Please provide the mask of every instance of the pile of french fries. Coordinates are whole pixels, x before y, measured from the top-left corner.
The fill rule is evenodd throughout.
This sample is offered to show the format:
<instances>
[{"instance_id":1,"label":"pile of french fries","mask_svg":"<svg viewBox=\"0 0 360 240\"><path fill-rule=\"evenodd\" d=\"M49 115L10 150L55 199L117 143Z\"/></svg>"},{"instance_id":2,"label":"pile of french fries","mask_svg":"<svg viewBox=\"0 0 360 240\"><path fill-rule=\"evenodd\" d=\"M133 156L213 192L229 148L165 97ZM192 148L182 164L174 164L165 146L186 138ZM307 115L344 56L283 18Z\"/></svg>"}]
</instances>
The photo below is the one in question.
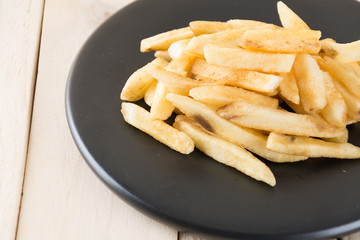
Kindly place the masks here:
<instances>
[{"instance_id":1,"label":"pile of french fries","mask_svg":"<svg viewBox=\"0 0 360 240\"><path fill-rule=\"evenodd\" d=\"M360 148L348 143L348 132L346 126L360 120L360 40L346 44L338 43L331 39L321 39L321 31L311 30L305 22L280 0L276 6L283 27L258 21L236 19L225 22L205 21L193 21L186 27L162 33L142 40L140 48L141 52L155 51L155 59L132 74L127 81L121 93L122 103L121 111L126 122L143 131L180 153L187 154L193 151L195 146L205 154L222 163L232 167L257 180L275 187L276 181L271 170L253 154L274 162L294 162L316 157L343 158L360 158ZM132 102L142 99L151 107L150 112ZM164 122L174 113L178 114L172 126Z\"/></svg>"}]
</instances>

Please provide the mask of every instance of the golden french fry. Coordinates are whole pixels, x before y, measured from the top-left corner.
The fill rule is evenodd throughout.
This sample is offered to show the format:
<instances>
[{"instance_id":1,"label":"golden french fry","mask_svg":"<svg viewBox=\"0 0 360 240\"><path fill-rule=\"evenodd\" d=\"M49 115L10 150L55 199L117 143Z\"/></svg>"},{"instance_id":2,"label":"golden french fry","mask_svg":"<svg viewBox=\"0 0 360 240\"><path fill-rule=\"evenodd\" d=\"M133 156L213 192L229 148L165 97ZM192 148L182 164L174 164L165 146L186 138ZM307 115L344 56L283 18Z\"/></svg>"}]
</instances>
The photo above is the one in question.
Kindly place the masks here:
<instances>
[{"instance_id":1,"label":"golden french fry","mask_svg":"<svg viewBox=\"0 0 360 240\"><path fill-rule=\"evenodd\" d=\"M285 53L303 53L316 54L320 51L321 45L319 39L321 36L321 31L305 30L297 30L275 29L270 30L268 29L258 29L256 30L250 30L245 32L242 37L239 43L242 48L253 50L257 50L270 52Z\"/></svg>"},{"instance_id":2,"label":"golden french fry","mask_svg":"<svg viewBox=\"0 0 360 240\"><path fill-rule=\"evenodd\" d=\"M169 46L168 51L169 55L172 59L176 59L181 57L182 56L187 45L190 41L190 39L182 39L184 40L180 40L173 43Z\"/></svg>"},{"instance_id":3,"label":"golden french fry","mask_svg":"<svg viewBox=\"0 0 360 240\"><path fill-rule=\"evenodd\" d=\"M307 156L299 156L277 153L266 149L267 137L257 131L250 129L237 126L217 115L215 111L206 105L196 101L188 97L169 93L166 98L177 108L181 110L186 115L198 122L204 129L228 141L241 146L268 160L276 162L293 162L307 159Z\"/></svg>"},{"instance_id":4,"label":"golden french fry","mask_svg":"<svg viewBox=\"0 0 360 240\"><path fill-rule=\"evenodd\" d=\"M142 99L147 89L155 80L148 72L148 68L149 69L153 66L160 66L165 67L168 63L167 61L162 58L157 58L143 67L134 72L129 78L125 84L123 88L120 96L121 100L132 101L136 101Z\"/></svg>"},{"instance_id":5,"label":"golden french fry","mask_svg":"<svg viewBox=\"0 0 360 240\"><path fill-rule=\"evenodd\" d=\"M156 58L162 58L169 62L170 62L172 58L170 57L172 56L170 56L168 51L164 50L165 51L155 51L154 56Z\"/></svg>"},{"instance_id":6,"label":"golden french fry","mask_svg":"<svg viewBox=\"0 0 360 240\"><path fill-rule=\"evenodd\" d=\"M126 122L135 127L148 134L157 140L175 150L179 152L184 154L188 154L194 150L194 143L191 138L184 133L176 129L171 126L160 120L154 120L150 119L150 113L136 104L123 102L121 106L121 111Z\"/></svg>"},{"instance_id":7,"label":"golden french fry","mask_svg":"<svg viewBox=\"0 0 360 240\"><path fill-rule=\"evenodd\" d=\"M161 67L157 66L155 66L148 70L149 73L156 79L160 82L164 84L169 91L183 95L188 95L190 89L200 85L200 82L198 81L181 75L167 70Z\"/></svg>"},{"instance_id":8,"label":"golden french fry","mask_svg":"<svg viewBox=\"0 0 360 240\"><path fill-rule=\"evenodd\" d=\"M191 70L194 60L196 57L192 55L185 53L178 58L172 60L166 67L167 70L177 73L180 75L190 77L192 76L191 71Z\"/></svg>"},{"instance_id":9,"label":"golden french fry","mask_svg":"<svg viewBox=\"0 0 360 240\"><path fill-rule=\"evenodd\" d=\"M324 121L310 115L304 115L271 108L238 101L227 105L217 110L217 113L222 117L230 121L235 124L246 127L279 133L304 136L325 137L336 137L342 135L344 130L343 128L338 128L329 124ZM295 127L288 127L290 126L297 126Z\"/></svg>"},{"instance_id":10,"label":"golden french fry","mask_svg":"<svg viewBox=\"0 0 360 240\"><path fill-rule=\"evenodd\" d=\"M360 63L358 62L352 62L347 64L349 64L349 65L360 78Z\"/></svg>"},{"instance_id":11,"label":"golden french fry","mask_svg":"<svg viewBox=\"0 0 360 240\"><path fill-rule=\"evenodd\" d=\"M325 85L327 97L327 104L324 108L320 113L323 118L324 118L326 122L335 126L343 128L346 126L346 122L347 110L346 104L343 97L340 93L336 88L331 77L328 72L323 72L323 78Z\"/></svg>"},{"instance_id":12,"label":"golden french fry","mask_svg":"<svg viewBox=\"0 0 360 240\"><path fill-rule=\"evenodd\" d=\"M275 178L273 174L269 168L262 162L250 153L241 147L237 145L228 142L206 132L200 126L193 124L189 120L185 120L183 118L174 122L174 127L184 132L190 136L193 140L197 148L201 151L215 160L228 166L232 167L253 178L259 181L263 181L271 186L275 186L276 182Z\"/></svg>"},{"instance_id":13,"label":"golden french fry","mask_svg":"<svg viewBox=\"0 0 360 240\"><path fill-rule=\"evenodd\" d=\"M310 29L306 23L295 13L286 5L281 1L280 0L277 4L277 8L280 19L282 24L284 28L294 30L310 30Z\"/></svg>"},{"instance_id":14,"label":"golden french fry","mask_svg":"<svg viewBox=\"0 0 360 240\"><path fill-rule=\"evenodd\" d=\"M195 74L203 77L213 79L218 81L223 82L227 85L239 87L260 92L265 92L269 93L273 91L278 87L281 80L281 77L274 75L268 74L252 71L225 67L209 64L203 59L196 59L193 64L191 71Z\"/></svg>"},{"instance_id":15,"label":"golden french fry","mask_svg":"<svg viewBox=\"0 0 360 240\"><path fill-rule=\"evenodd\" d=\"M346 124L350 124L356 122L360 120L360 100L352 94L340 84L337 80L338 79L332 79L334 80L333 82L336 88L340 93L344 99L345 102L347 107L347 113L348 119Z\"/></svg>"},{"instance_id":16,"label":"golden french fry","mask_svg":"<svg viewBox=\"0 0 360 240\"><path fill-rule=\"evenodd\" d=\"M324 85L323 75L315 59L313 59L310 55L306 54L301 54L296 57L294 64L294 67L297 83L299 90L300 100L304 108L307 113L317 113L321 111L327 104L325 84Z\"/></svg>"},{"instance_id":17,"label":"golden french fry","mask_svg":"<svg viewBox=\"0 0 360 240\"><path fill-rule=\"evenodd\" d=\"M278 99L273 98L262 95L255 92L250 91L240 88L236 87L224 86L203 86L199 87L196 87L190 90L189 95L196 100L206 104L210 104L218 108L219 107L223 106L232 102L240 100L249 102L255 104L276 108L278 107Z\"/></svg>"},{"instance_id":18,"label":"golden french fry","mask_svg":"<svg viewBox=\"0 0 360 240\"><path fill-rule=\"evenodd\" d=\"M319 61L319 65L333 77L338 81L350 92L358 98L360 99L360 78L352 69L349 65L342 63L339 62L329 57L325 56L322 61Z\"/></svg>"},{"instance_id":19,"label":"golden french fry","mask_svg":"<svg viewBox=\"0 0 360 240\"><path fill-rule=\"evenodd\" d=\"M298 88L296 79L294 74L292 71L288 73L282 73L281 72L280 77L282 77L282 82L281 80L279 86L280 94L281 96L294 103L295 104L299 104L300 102L299 90Z\"/></svg>"},{"instance_id":20,"label":"golden french fry","mask_svg":"<svg viewBox=\"0 0 360 240\"><path fill-rule=\"evenodd\" d=\"M243 69L274 73L289 72L291 69L295 59L295 54L268 53L260 52L255 52L238 48L232 48L224 47L217 45L209 44L204 47L204 54L205 58L208 63L226 67Z\"/></svg>"},{"instance_id":21,"label":"golden french fry","mask_svg":"<svg viewBox=\"0 0 360 240\"><path fill-rule=\"evenodd\" d=\"M168 101L165 98L168 92L165 85L161 82L158 82L154 95L151 108L150 111L150 118L153 119L165 120L169 118L171 115L174 109L173 105Z\"/></svg>"},{"instance_id":22,"label":"golden french fry","mask_svg":"<svg viewBox=\"0 0 360 240\"><path fill-rule=\"evenodd\" d=\"M322 40L321 43L321 51L325 53L328 56L340 62L344 62L347 63L360 61L360 40L349 43L347 43L343 44L325 40L326 41Z\"/></svg>"},{"instance_id":23,"label":"golden french fry","mask_svg":"<svg viewBox=\"0 0 360 240\"><path fill-rule=\"evenodd\" d=\"M226 30L227 29L232 28L232 26L226 22L212 21L193 21L189 23L190 30L191 29L194 33L196 35L209 34L217 32Z\"/></svg>"},{"instance_id":24,"label":"golden french fry","mask_svg":"<svg viewBox=\"0 0 360 240\"><path fill-rule=\"evenodd\" d=\"M150 111L150 115L151 119L165 120L169 118L174 110L174 108L170 102L166 100L166 96L169 92L166 87L162 82L159 82L156 89L153 100L153 103ZM185 77L188 75L189 69L194 58L195 57L185 54L184 54L179 58L174 59L164 68L168 71L181 75ZM175 93L178 93L176 92L172 91Z\"/></svg>"},{"instance_id":25,"label":"golden french fry","mask_svg":"<svg viewBox=\"0 0 360 240\"><path fill-rule=\"evenodd\" d=\"M347 159L356 158L360 158L360 148L353 145L349 143L339 143L329 142L321 140L308 137L292 136L287 136L273 132L268 136L267 148L271 150L289 154L300 154L315 158L319 157L340 158Z\"/></svg>"},{"instance_id":26,"label":"golden french fry","mask_svg":"<svg viewBox=\"0 0 360 240\"><path fill-rule=\"evenodd\" d=\"M347 142L349 137L349 133L348 129L345 128L343 134L340 136L332 138L321 138L325 141L332 142L341 143L345 143Z\"/></svg>"},{"instance_id":27,"label":"golden french fry","mask_svg":"<svg viewBox=\"0 0 360 240\"><path fill-rule=\"evenodd\" d=\"M227 23L233 28L237 28L256 29L279 29L280 27L273 24L271 24L259 21L253 20L235 19L232 19L227 21Z\"/></svg>"},{"instance_id":28,"label":"golden french fry","mask_svg":"<svg viewBox=\"0 0 360 240\"><path fill-rule=\"evenodd\" d=\"M151 37L142 40L140 46L140 51L142 52L162 50L167 50L172 43L179 40L190 38L194 36L194 34L189 27L185 27L183 28L177 29L161 33Z\"/></svg>"},{"instance_id":29,"label":"golden french fry","mask_svg":"<svg viewBox=\"0 0 360 240\"><path fill-rule=\"evenodd\" d=\"M144 95L144 99L145 103L149 106L153 105L152 104L156 89L157 85L157 81L154 81L149 87L146 91Z\"/></svg>"},{"instance_id":30,"label":"golden french fry","mask_svg":"<svg viewBox=\"0 0 360 240\"><path fill-rule=\"evenodd\" d=\"M216 44L220 44L223 46L234 47L238 46L239 40L242 36L248 29L249 28L240 28L236 29L229 29L211 34L205 34L198 36L192 38L185 49L185 51L203 59L204 55L203 49L205 45L212 43Z\"/></svg>"}]
</instances>

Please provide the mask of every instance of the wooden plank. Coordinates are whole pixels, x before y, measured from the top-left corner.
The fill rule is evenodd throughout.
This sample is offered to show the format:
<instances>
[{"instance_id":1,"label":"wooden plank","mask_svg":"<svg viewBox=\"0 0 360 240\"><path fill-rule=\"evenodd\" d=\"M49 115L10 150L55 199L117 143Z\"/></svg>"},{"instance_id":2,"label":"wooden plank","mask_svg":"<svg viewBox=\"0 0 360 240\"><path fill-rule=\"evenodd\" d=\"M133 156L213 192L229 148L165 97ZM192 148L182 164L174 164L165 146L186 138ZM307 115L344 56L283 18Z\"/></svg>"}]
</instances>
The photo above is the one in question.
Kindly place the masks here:
<instances>
[{"instance_id":1,"label":"wooden plank","mask_svg":"<svg viewBox=\"0 0 360 240\"><path fill-rule=\"evenodd\" d=\"M44 20L40 51L39 70L36 87L34 107L24 185L24 192L18 230L17 239L57 240L88 239L157 239L177 240L177 231L171 228L156 222L135 210L117 197L104 186L86 164L80 155L69 132L65 116L64 93L67 76L71 64L78 50L90 33L113 12L129 2L129 0L86 1L74 0L47 0L45 5Z\"/></svg>"},{"instance_id":2,"label":"wooden plank","mask_svg":"<svg viewBox=\"0 0 360 240\"><path fill-rule=\"evenodd\" d=\"M15 238L20 202L26 156L33 97L34 82L38 56L38 47L40 35L43 5L43 0L16 0L12 1L0 1L0 102L0 209L0 239L6 240Z\"/></svg>"}]
</instances>

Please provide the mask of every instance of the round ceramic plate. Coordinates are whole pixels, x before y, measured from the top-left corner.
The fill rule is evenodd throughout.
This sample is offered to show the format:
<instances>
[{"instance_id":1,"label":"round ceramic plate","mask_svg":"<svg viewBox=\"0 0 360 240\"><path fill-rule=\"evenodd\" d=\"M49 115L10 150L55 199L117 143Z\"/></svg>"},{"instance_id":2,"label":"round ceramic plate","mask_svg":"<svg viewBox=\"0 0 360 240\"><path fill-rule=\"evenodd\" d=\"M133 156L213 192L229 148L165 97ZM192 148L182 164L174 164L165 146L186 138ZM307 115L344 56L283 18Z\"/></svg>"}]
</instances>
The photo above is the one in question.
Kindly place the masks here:
<instances>
[{"instance_id":1,"label":"round ceramic plate","mask_svg":"<svg viewBox=\"0 0 360 240\"><path fill-rule=\"evenodd\" d=\"M66 93L66 108L69 125L77 146L92 169L114 192L137 208L156 218L183 229L232 238L265 239L297 239L320 238L338 236L360 229L360 160L312 159L302 162L287 164L276 164L265 161L273 172L277 180L277 185L273 188L261 182L256 181L233 169L215 161L196 150L189 155L183 155L168 148L144 133L125 123L120 112L121 103L119 96L127 78L137 69L143 66L153 58L153 53L139 53L140 40L164 31L185 26L192 20L203 20L254 19L276 24L280 24L277 13L275 1L267 0L139 0L119 11L96 30L81 49L70 71ZM306 21L312 29L322 30L323 38L331 37L340 42L354 41L360 38L360 2L353 0L295 0L285 2ZM360 146L360 125L349 126L350 142Z\"/></svg>"}]
</instances>

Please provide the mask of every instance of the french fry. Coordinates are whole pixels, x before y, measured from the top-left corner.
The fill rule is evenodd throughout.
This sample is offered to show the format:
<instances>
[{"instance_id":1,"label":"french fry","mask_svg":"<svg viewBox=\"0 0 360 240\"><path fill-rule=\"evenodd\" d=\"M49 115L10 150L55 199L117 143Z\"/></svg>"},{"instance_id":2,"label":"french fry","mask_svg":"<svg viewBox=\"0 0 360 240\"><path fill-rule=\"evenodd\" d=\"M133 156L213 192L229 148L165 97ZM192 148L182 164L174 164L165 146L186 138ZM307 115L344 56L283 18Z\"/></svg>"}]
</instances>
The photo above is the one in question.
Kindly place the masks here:
<instances>
[{"instance_id":1,"label":"french fry","mask_svg":"<svg viewBox=\"0 0 360 240\"><path fill-rule=\"evenodd\" d=\"M186 28L182 28L169 31L158 34L148 38L142 40L140 44L140 51L142 52L163 50L167 50L172 43L179 40L190 38L194 36L194 34L189 27L184 27Z\"/></svg>"},{"instance_id":2,"label":"french fry","mask_svg":"<svg viewBox=\"0 0 360 240\"><path fill-rule=\"evenodd\" d=\"M297 84L295 76L293 72L292 71L288 73L282 73L278 76L282 77L282 80L279 85L280 95L286 99L294 103L295 104L299 104L300 102L299 90Z\"/></svg>"},{"instance_id":3,"label":"french fry","mask_svg":"<svg viewBox=\"0 0 360 240\"><path fill-rule=\"evenodd\" d=\"M169 91L183 95L188 95L190 89L200 85L200 82L195 80L167 70L161 67L157 66L155 66L148 70L149 73L156 79L160 82L164 84Z\"/></svg>"},{"instance_id":4,"label":"french fry","mask_svg":"<svg viewBox=\"0 0 360 240\"><path fill-rule=\"evenodd\" d=\"M281 1L280 0L277 4L277 8L279 16L279 17L284 28L294 30L310 30L310 29L306 23L295 13L286 5Z\"/></svg>"},{"instance_id":5,"label":"french fry","mask_svg":"<svg viewBox=\"0 0 360 240\"><path fill-rule=\"evenodd\" d=\"M319 65L326 71L330 73L331 76L335 78L350 92L355 96L360 99L360 77L356 75L356 74L351 68L351 67L343 63L341 63L329 57L325 56L322 61L319 61Z\"/></svg>"},{"instance_id":6,"label":"french fry","mask_svg":"<svg viewBox=\"0 0 360 240\"><path fill-rule=\"evenodd\" d=\"M308 115L304 115L271 108L238 101L227 105L217 110L217 114L235 124L245 127L268 131L294 135L305 136L323 137L327 138L339 136L343 134L344 129L335 127L318 118ZM288 127L290 126L297 126L295 127Z\"/></svg>"},{"instance_id":7,"label":"french fry","mask_svg":"<svg viewBox=\"0 0 360 240\"><path fill-rule=\"evenodd\" d=\"M260 92L266 92L268 93L274 91L279 85L281 78L279 76L252 71L232 68L225 67L209 64L203 59L196 59L193 64L191 71L195 74L222 82L230 86L242 87L243 88Z\"/></svg>"},{"instance_id":8,"label":"french fry","mask_svg":"<svg viewBox=\"0 0 360 240\"><path fill-rule=\"evenodd\" d=\"M343 97L347 107L347 111L348 121L350 121L345 124L350 124L360 120L360 100L352 94L340 84L337 80L338 79L332 79L334 80L333 82L336 88L340 93Z\"/></svg>"},{"instance_id":9,"label":"french fry","mask_svg":"<svg viewBox=\"0 0 360 240\"><path fill-rule=\"evenodd\" d=\"M359 77L360 77L360 63L358 62L352 62L347 64L351 65L350 66Z\"/></svg>"},{"instance_id":10,"label":"french fry","mask_svg":"<svg viewBox=\"0 0 360 240\"><path fill-rule=\"evenodd\" d=\"M192 66L194 61L196 57L192 55L185 53L183 53L180 57L172 60L166 67L167 70L177 73L180 75L187 77L191 77L192 76L191 71Z\"/></svg>"},{"instance_id":11,"label":"french fry","mask_svg":"<svg viewBox=\"0 0 360 240\"><path fill-rule=\"evenodd\" d=\"M173 105L169 102L165 98L168 92L168 91L166 87L162 82L158 82L154 95L151 108L150 111L150 119L155 119L164 120L168 119L171 115L174 109Z\"/></svg>"},{"instance_id":12,"label":"french fry","mask_svg":"<svg viewBox=\"0 0 360 240\"><path fill-rule=\"evenodd\" d=\"M157 81L154 81L149 87L146 91L144 95L144 99L145 103L149 106L153 105L152 104L156 89L157 85Z\"/></svg>"},{"instance_id":13,"label":"french fry","mask_svg":"<svg viewBox=\"0 0 360 240\"><path fill-rule=\"evenodd\" d=\"M346 126L346 122L347 110L346 104L343 97L336 88L331 77L328 72L323 72L323 77L325 85L327 97L327 104L324 108L320 113L321 115L325 120L328 123L338 127L343 128Z\"/></svg>"},{"instance_id":14,"label":"french fry","mask_svg":"<svg viewBox=\"0 0 360 240\"><path fill-rule=\"evenodd\" d=\"M228 141L241 146L258 155L273 162L293 162L307 159L307 156L299 156L284 154L280 154L266 149L267 137L257 131L235 125L217 115L215 111L209 107L188 97L169 93L166 98L177 108L181 110L184 114L198 122L206 130Z\"/></svg>"},{"instance_id":15,"label":"french fry","mask_svg":"<svg viewBox=\"0 0 360 240\"><path fill-rule=\"evenodd\" d=\"M239 40L242 36L248 29L249 28L240 28L236 29L229 29L211 34L205 34L198 36L192 38L185 49L185 51L198 57L204 58L204 54L203 50L204 46L211 43L224 45L222 46L234 47L238 46L239 42Z\"/></svg>"},{"instance_id":16,"label":"french fry","mask_svg":"<svg viewBox=\"0 0 360 240\"><path fill-rule=\"evenodd\" d=\"M170 102L166 100L166 96L169 92L166 87L162 82L158 82L156 90L153 99L152 106L150 112L150 118L153 119L165 120L169 118L174 110L173 106ZM189 69L193 60L193 56L188 55L184 54L179 58L174 59L164 68L168 71L181 75L185 77L188 75Z\"/></svg>"},{"instance_id":17,"label":"french fry","mask_svg":"<svg viewBox=\"0 0 360 240\"><path fill-rule=\"evenodd\" d=\"M217 108L238 100L246 101L255 104L276 108L278 107L278 99L273 98L262 95L255 92L250 91L240 88L236 87L224 86L202 86L200 87L196 87L190 90L189 95L196 100L206 104L211 104Z\"/></svg>"},{"instance_id":18,"label":"french fry","mask_svg":"<svg viewBox=\"0 0 360 240\"><path fill-rule=\"evenodd\" d=\"M167 61L162 58L155 58L154 60L143 67L134 72L129 78L125 84L123 88L120 96L121 100L132 101L136 101L142 99L147 89L155 80L148 72L148 68L149 69L153 66L160 66L165 67L168 63Z\"/></svg>"},{"instance_id":19,"label":"french fry","mask_svg":"<svg viewBox=\"0 0 360 240\"><path fill-rule=\"evenodd\" d=\"M332 138L321 138L325 141L330 142L342 143L346 143L348 140L349 136L349 132L347 128L345 128L343 134L340 136Z\"/></svg>"},{"instance_id":20,"label":"french fry","mask_svg":"<svg viewBox=\"0 0 360 240\"><path fill-rule=\"evenodd\" d=\"M169 54L169 52L164 50L165 51L155 51L154 56L156 58L162 58L169 62L170 62L172 58L171 57Z\"/></svg>"},{"instance_id":21,"label":"french fry","mask_svg":"<svg viewBox=\"0 0 360 240\"><path fill-rule=\"evenodd\" d=\"M197 148L201 151L215 160L228 166L232 167L253 178L259 181L263 181L271 186L275 186L276 182L275 178L273 174L269 168L262 162L247 151L239 146L228 142L221 139L215 136L204 131L201 127L189 120L183 118L179 119L174 123L174 127L184 132L190 136L194 141Z\"/></svg>"},{"instance_id":22,"label":"french fry","mask_svg":"<svg viewBox=\"0 0 360 240\"><path fill-rule=\"evenodd\" d=\"M319 157L340 158L345 159L360 158L360 148L353 145L349 143L340 143L328 142L321 140L307 137L293 136L287 136L273 132L268 136L267 148L271 150L289 154L300 154L315 158Z\"/></svg>"},{"instance_id":23,"label":"french fry","mask_svg":"<svg viewBox=\"0 0 360 240\"><path fill-rule=\"evenodd\" d=\"M194 150L194 143L191 138L184 133L176 129L171 126L160 120L154 120L150 119L150 113L136 104L123 102L121 106L121 111L126 122L135 127L148 134L157 140L175 150L179 152L184 154L188 154Z\"/></svg>"},{"instance_id":24,"label":"french fry","mask_svg":"<svg viewBox=\"0 0 360 240\"><path fill-rule=\"evenodd\" d=\"M169 56L173 59L177 59L181 57L182 56L185 49L187 45L190 41L190 39L184 39L175 42L170 45L168 49Z\"/></svg>"},{"instance_id":25,"label":"french fry","mask_svg":"<svg viewBox=\"0 0 360 240\"><path fill-rule=\"evenodd\" d=\"M237 28L256 29L279 29L280 27L273 24L271 24L259 21L254 20L236 19L232 19L227 21L227 23L233 28Z\"/></svg>"},{"instance_id":26,"label":"french fry","mask_svg":"<svg viewBox=\"0 0 360 240\"><path fill-rule=\"evenodd\" d=\"M204 47L204 54L205 58L208 63L226 67L243 69L274 73L289 72L291 69L295 59L295 54L268 53L260 52L255 52L238 48L232 48L224 47L217 45L209 44Z\"/></svg>"},{"instance_id":27,"label":"french fry","mask_svg":"<svg viewBox=\"0 0 360 240\"><path fill-rule=\"evenodd\" d=\"M344 62L347 63L360 61L360 40L349 43L347 43L343 44L330 41L321 41L321 51L325 53L328 56L340 62Z\"/></svg>"},{"instance_id":28,"label":"french fry","mask_svg":"<svg viewBox=\"0 0 360 240\"><path fill-rule=\"evenodd\" d=\"M232 27L233 26L226 22L212 21L193 21L189 23L190 30L191 29L197 37L197 35L216 33L215 32L223 31Z\"/></svg>"},{"instance_id":29,"label":"french fry","mask_svg":"<svg viewBox=\"0 0 360 240\"><path fill-rule=\"evenodd\" d=\"M310 55L306 54L301 54L296 57L294 64L294 68L300 95L300 100L304 108L307 113L317 113L321 111L327 104L325 84L324 85L323 75L316 61Z\"/></svg>"},{"instance_id":30,"label":"french fry","mask_svg":"<svg viewBox=\"0 0 360 240\"><path fill-rule=\"evenodd\" d=\"M270 52L285 53L303 53L316 54L320 51L321 45L319 39L321 36L321 31L305 30L297 30L275 29L270 30L268 29L258 29L256 30L250 30L245 32L242 37L239 43L242 48L253 50L257 50Z\"/></svg>"}]
</instances>

